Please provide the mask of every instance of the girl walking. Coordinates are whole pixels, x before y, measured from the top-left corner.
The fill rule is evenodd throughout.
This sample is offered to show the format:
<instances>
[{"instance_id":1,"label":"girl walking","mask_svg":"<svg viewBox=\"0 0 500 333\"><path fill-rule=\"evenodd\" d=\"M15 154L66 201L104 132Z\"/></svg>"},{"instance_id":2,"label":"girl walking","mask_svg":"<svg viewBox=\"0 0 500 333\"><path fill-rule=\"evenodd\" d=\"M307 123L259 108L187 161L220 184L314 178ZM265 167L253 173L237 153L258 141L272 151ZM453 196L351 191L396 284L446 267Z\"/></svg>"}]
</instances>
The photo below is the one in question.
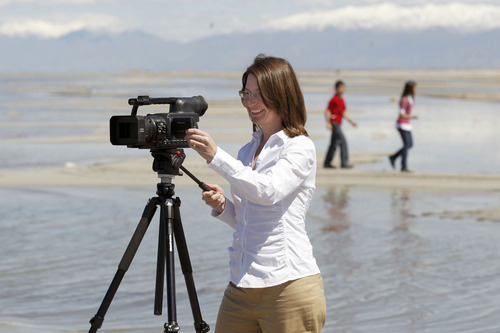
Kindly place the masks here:
<instances>
[{"instance_id":1,"label":"girl walking","mask_svg":"<svg viewBox=\"0 0 500 333\"><path fill-rule=\"evenodd\" d=\"M407 165L408 151L413 145L412 132L411 134L412 127L410 121L412 119L418 119L417 115L411 114L414 103L414 99L417 85L415 81L406 81L399 104L400 111L399 112L399 116L396 123L396 127L401 136L403 143L403 147L394 154L389 156L390 163L393 169L395 169L395 160L401 156L401 172L410 172Z\"/></svg>"}]
</instances>

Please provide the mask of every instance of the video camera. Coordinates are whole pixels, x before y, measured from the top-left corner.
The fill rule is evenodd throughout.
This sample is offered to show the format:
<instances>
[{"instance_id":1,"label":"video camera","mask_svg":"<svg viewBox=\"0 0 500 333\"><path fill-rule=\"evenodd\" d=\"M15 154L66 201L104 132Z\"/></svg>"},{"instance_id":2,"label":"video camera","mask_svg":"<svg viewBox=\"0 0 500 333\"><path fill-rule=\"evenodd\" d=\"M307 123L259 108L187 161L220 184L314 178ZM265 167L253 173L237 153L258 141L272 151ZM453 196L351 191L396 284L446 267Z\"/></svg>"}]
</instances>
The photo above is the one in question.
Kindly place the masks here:
<instances>
[{"instance_id":1,"label":"video camera","mask_svg":"<svg viewBox=\"0 0 500 333\"><path fill-rule=\"evenodd\" d=\"M186 130L190 128L197 128L197 124L201 115L202 117L208 107L207 103L203 96L183 97L151 98L148 96L139 96L135 98L128 99L128 104L133 106L130 116L112 116L110 120L110 140L113 145L126 145L130 148L148 149L157 150L171 148L188 148L188 142L184 139ZM165 113L149 114L145 116L136 115L139 106L154 104L170 104L169 113Z\"/></svg>"}]
</instances>

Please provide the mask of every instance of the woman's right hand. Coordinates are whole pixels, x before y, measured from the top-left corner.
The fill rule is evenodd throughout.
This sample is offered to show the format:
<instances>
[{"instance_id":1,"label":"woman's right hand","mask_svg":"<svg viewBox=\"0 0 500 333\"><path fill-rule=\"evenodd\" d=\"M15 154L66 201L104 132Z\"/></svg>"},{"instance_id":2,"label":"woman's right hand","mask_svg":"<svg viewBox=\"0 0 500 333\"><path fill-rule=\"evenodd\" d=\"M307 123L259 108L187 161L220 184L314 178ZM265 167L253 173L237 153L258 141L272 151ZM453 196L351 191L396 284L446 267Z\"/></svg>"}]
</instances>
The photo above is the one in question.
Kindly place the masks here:
<instances>
[{"instance_id":1,"label":"woman's right hand","mask_svg":"<svg viewBox=\"0 0 500 333\"><path fill-rule=\"evenodd\" d=\"M211 137L208 133L195 128L191 128L186 131L185 140L188 142L189 146L197 152L209 163L211 162L215 155L217 151L217 146Z\"/></svg>"},{"instance_id":2,"label":"woman's right hand","mask_svg":"<svg viewBox=\"0 0 500 333\"><path fill-rule=\"evenodd\" d=\"M206 184L213 190L209 191L206 191L202 193L202 198L206 203L208 205L214 209L221 213L224 211L225 207L225 202L226 198L225 198L223 189L218 185L216 184Z\"/></svg>"}]
</instances>

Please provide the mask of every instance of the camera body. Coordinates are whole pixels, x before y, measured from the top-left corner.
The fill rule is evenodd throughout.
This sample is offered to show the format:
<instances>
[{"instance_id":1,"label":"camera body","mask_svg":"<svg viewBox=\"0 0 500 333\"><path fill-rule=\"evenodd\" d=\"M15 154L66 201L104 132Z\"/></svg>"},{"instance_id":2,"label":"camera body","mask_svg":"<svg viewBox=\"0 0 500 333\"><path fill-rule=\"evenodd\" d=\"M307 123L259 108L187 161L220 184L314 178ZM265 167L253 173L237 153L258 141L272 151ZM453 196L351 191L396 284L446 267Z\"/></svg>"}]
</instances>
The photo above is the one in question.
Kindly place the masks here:
<instances>
[{"instance_id":1,"label":"camera body","mask_svg":"<svg viewBox=\"0 0 500 333\"><path fill-rule=\"evenodd\" d=\"M190 128L197 128L197 124L200 116L204 114L208 106L203 96L158 98L151 98L148 96L139 96L136 98L129 99L128 103L133 106L131 115L121 116L112 116L110 120L110 140L113 145L126 145L130 148L148 149L155 150L174 148L185 148L189 147L185 138L185 131ZM146 116L137 115L138 106L149 105L153 104L169 104L170 108L168 113L147 114Z\"/></svg>"}]
</instances>

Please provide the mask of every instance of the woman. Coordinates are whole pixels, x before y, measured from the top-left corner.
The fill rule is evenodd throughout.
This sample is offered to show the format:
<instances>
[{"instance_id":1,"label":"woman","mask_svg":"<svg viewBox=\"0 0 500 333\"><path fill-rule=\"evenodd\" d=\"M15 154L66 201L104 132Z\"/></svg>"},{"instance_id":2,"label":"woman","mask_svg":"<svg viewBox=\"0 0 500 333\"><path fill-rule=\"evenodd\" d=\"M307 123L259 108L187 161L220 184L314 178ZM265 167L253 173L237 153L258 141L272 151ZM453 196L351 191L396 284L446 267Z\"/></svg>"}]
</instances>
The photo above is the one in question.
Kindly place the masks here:
<instances>
[{"instance_id":1,"label":"woman","mask_svg":"<svg viewBox=\"0 0 500 333\"><path fill-rule=\"evenodd\" d=\"M389 156L389 160L392 167L394 170L396 159L401 156L402 160L401 165L401 172L409 172L407 164L408 151L413 145L412 135L411 133L412 127L409 119L417 119L419 116L411 114L417 85L415 81L407 81L405 84L399 105L400 109L399 116L396 123L396 127L400 133L403 143L403 147L398 151L392 155Z\"/></svg>"},{"instance_id":2,"label":"woman","mask_svg":"<svg viewBox=\"0 0 500 333\"><path fill-rule=\"evenodd\" d=\"M235 229L232 245L229 249L231 279L220 306L215 333L272 332L320 332L325 322L326 308L322 279L305 228L305 217L315 189L316 155L314 144L308 137L305 129L306 113L303 96L295 74L290 64L284 59L259 55L242 76L241 100L254 126L253 139L239 151L237 160L216 145L209 134L198 129L187 129L186 139L191 147L205 159L210 167L221 175L230 183L232 201L225 196L221 187L217 185L208 185L213 189L203 193L203 200L213 208L212 214Z\"/></svg>"}]
</instances>

